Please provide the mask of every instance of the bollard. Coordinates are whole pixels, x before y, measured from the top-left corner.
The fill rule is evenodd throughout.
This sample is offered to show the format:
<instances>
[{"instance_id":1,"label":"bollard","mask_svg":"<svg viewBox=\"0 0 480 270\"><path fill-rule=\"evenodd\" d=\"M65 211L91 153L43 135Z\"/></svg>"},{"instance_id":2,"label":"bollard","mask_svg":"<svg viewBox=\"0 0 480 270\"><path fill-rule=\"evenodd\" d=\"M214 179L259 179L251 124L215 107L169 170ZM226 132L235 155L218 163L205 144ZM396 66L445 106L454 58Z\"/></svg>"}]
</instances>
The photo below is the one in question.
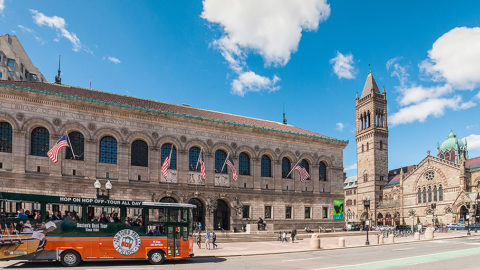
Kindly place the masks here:
<instances>
[{"instance_id":1,"label":"bollard","mask_svg":"<svg viewBox=\"0 0 480 270\"><path fill-rule=\"evenodd\" d=\"M338 240L338 243L339 247L344 248L345 246L345 239L344 237L340 237Z\"/></svg>"},{"instance_id":2,"label":"bollard","mask_svg":"<svg viewBox=\"0 0 480 270\"><path fill-rule=\"evenodd\" d=\"M384 239L383 235L380 235L378 238L378 243L379 245L383 245L384 243Z\"/></svg>"},{"instance_id":3,"label":"bollard","mask_svg":"<svg viewBox=\"0 0 480 270\"><path fill-rule=\"evenodd\" d=\"M391 233L388 237L388 242L389 244L393 244L394 242L394 235L392 234Z\"/></svg>"},{"instance_id":4,"label":"bollard","mask_svg":"<svg viewBox=\"0 0 480 270\"><path fill-rule=\"evenodd\" d=\"M425 240L433 240L434 238L434 232L433 228L429 227L425 230L424 236L425 234Z\"/></svg>"},{"instance_id":5,"label":"bollard","mask_svg":"<svg viewBox=\"0 0 480 270\"><path fill-rule=\"evenodd\" d=\"M420 233L419 232L415 232L414 235L414 240L420 240Z\"/></svg>"},{"instance_id":6,"label":"bollard","mask_svg":"<svg viewBox=\"0 0 480 270\"><path fill-rule=\"evenodd\" d=\"M320 249L320 242L321 244L320 235L315 233L313 234L312 235L310 241L310 248L313 249Z\"/></svg>"}]
</instances>

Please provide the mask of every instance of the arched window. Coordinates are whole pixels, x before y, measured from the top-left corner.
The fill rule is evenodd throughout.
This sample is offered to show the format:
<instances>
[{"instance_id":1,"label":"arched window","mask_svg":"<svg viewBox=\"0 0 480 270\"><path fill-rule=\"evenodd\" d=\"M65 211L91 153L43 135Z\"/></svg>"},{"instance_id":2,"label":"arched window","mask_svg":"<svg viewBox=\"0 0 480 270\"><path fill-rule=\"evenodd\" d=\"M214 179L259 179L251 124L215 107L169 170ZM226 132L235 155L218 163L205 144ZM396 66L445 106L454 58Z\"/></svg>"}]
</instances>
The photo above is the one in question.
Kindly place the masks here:
<instances>
[{"instance_id":1,"label":"arched window","mask_svg":"<svg viewBox=\"0 0 480 270\"><path fill-rule=\"evenodd\" d=\"M427 202L426 189L424 186L423 191L423 203L426 203Z\"/></svg>"},{"instance_id":2,"label":"arched window","mask_svg":"<svg viewBox=\"0 0 480 270\"><path fill-rule=\"evenodd\" d=\"M227 155L225 151L221 150L217 150L215 153L215 169L216 173L228 174L227 167L229 166L224 165L226 160ZM222 169L223 166L223 171Z\"/></svg>"},{"instance_id":3,"label":"arched window","mask_svg":"<svg viewBox=\"0 0 480 270\"><path fill-rule=\"evenodd\" d=\"M1 122L0 125L0 152L6 152L11 153L12 151L12 127L9 123L5 122Z\"/></svg>"},{"instance_id":4,"label":"arched window","mask_svg":"<svg viewBox=\"0 0 480 270\"><path fill-rule=\"evenodd\" d=\"M291 170L291 162L289 158L285 157L283 157L282 160L282 178L286 179L286 178L290 179L292 178L291 174L289 175L287 174L289 174ZM288 177L286 176L288 175Z\"/></svg>"},{"instance_id":5,"label":"arched window","mask_svg":"<svg viewBox=\"0 0 480 270\"><path fill-rule=\"evenodd\" d=\"M321 161L319 164L319 180L321 181L325 181L329 180L327 178L327 167L325 163L326 162Z\"/></svg>"},{"instance_id":6,"label":"arched window","mask_svg":"<svg viewBox=\"0 0 480 270\"><path fill-rule=\"evenodd\" d=\"M421 190L422 189L418 188L418 202L419 204L422 203L422 195Z\"/></svg>"},{"instance_id":7,"label":"arched window","mask_svg":"<svg viewBox=\"0 0 480 270\"><path fill-rule=\"evenodd\" d=\"M444 155L442 153L441 155L440 153L439 158L444 159Z\"/></svg>"},{"instance_id":8,"label":"arched window","mask_svg":"<svg viewBox=\"0 0 480 270\"><path fill-rule=\"evenodd\" d=\"M177 200L171 197L162 197L164 198L160 199L160 202L167 203L177 203Z\"/></svg>"},{"instance_id":9,"label":"arched window","mask_svg":"<svg viewBox=\"0 0 480 270\"><path fill-rule=\"evenodd\" d=\"M195 171L199 172L201 171L201 167L198 163L199 156L200 152L201 151L199 147L194 146L189 149L189 171Z\"/></svg>"},{"instance_id":10,"label":"arched window","mask_svg":"<svg viewBox=\"0 0 480 270\"><path fill-rule=\"evenodd\" d=\"M450 159L450 152L446 151L448 152L445 152L445 159L448 160Z\"/></svg>"},{"instance_id":11,"label":"arched window","mask_svg":"<svg viewBox=\"0 0 480 270\"><path fill-rule=\"evenodd\" d=\"M302 165L309 174L310 174L309 166L309 162L307 160L303 159L301 162ZM309 177L305 180L310 180L311 178Z\"/></svg>"},{"instance_id":12,"label":"arched window","mask_svg":"<svg viewBox=\"0 0 480 270\"><path fill-rule=\"evenodd\" d=\"M74 131L75 132L70 132L68 135L69 143L71 144L71 148L67 146L65 159L82 160L84 160L84 137L82 133ZM73 154L72 152L73 149Z\"/></svg>"},{"instance_id":13,"label":"arched window","mask_svg":"<svg viewBox=\"0 0 480 270\"><path fill-rule=\"evenodd\" d=\"M366 172L363 176L364 178L364 182L367 182L368 180L368 175Z\"/></svg>"},{"instance_id":14,"label":"arched window","mask_svg":"<svg viewBox=\"0 0 480 270\"><path fill-rule=\"evenodd\" d=\"M242 175L250 175L250 158L248 154L244 152L243 152L239 154L239 174Z\"/></svg>"},{"instance_id":15,"label":"arched window","mask_svg":"<svg viewBox=\"0 0 480 270\"><path fill-rule=\"evenodd\" d=\"M40 127L36 127L31 133L31 150L30 154L36 156L47 156L47 152L49 151L49 132L46 128Z\"/></svg>"},{"instance_id":16,"label":"arched window","mask_svg":"<svg viewBox=\"0 0 480 270\"><path fill-rule=\"evenodd\" d=\"M439 185L438 194L438 199L439 201L443 201L443 189L442 185Z\"/></svg>"},{"instance_id":17,"label":"arched window","mask_svg":"<svg viewBox=\"0 0 480 270\"><path fill-rule=\"evenodd\" d=\"M428 202L431 202L432 200L432 190L430 186L428 188Z\"/></svg>"},{"instance_id":18,"label":"arched window","mask_svg":"<svg viewBox=\"0 0 480 270\"><path fill-rule=\"evenodd\" d=\"M366 146L366 150L369 151L369 143L367 142Z\"/></svg>"},{"instance_id":19,"label":"arched window","mask_svg":"<svg viewBox=\"0 0 480 270\"><path fill-rule=\"evenodd\" d=\"M381 140L379 144L380 150L383 150L383 143Z\"/></svg>"},{"instance_id":20,"label":"arched window","mask_svg":"<svg viewBox=\"0 0 480 270\"><path fill-rule=\"evenodd\" d=\"M434 186L433 191L433 201L435 201L436 203L437 199L437 186Z\"/></svg>"},{"instance_id":21,"label":"arched window","mask_svg":"<svg viewBox=\"0 0 480 270\"><path fill-rule=\"evenodd\" d=\"M133 166L137 166L148 167L148 145L145 141L141 140L135 140L131 145L131 165Z\"/></svg>"},{"instance_id":22,"label":"arched window","mask_svg":"<svg viewBox=\"0 0 480 270\"><path fill-rule=\"evenodd\" d=\"M101 139L100 144L99 162L102 163L117 164L117 143L116 139L110 136L106 136Z\"/></svg>"},{"instance_id":23,"label":"arched window","mask_svg":"<svg viewBox=\"0 0 480 270\"><path fill-rule=\"evenodd\" d=\"M271 168L271 159L267 155L263 155L261 158L261 177L272 177Z\"/></svg>"},{"instance_id":24,"label":"arched window","mask_svg":"<svg viewBox=\"0 0 480 270\"><path fill-rule=\"evenodd\" d=\"M176 148L173 144L167 143L166 143L162 145L161 150L161 163L159 164L163 164L165 160L170 154L171 151L171 157L169 169L176 170L177 168L176 149ZM173 150L172 148L173 146Z\"/></svg>"}]
</instances>

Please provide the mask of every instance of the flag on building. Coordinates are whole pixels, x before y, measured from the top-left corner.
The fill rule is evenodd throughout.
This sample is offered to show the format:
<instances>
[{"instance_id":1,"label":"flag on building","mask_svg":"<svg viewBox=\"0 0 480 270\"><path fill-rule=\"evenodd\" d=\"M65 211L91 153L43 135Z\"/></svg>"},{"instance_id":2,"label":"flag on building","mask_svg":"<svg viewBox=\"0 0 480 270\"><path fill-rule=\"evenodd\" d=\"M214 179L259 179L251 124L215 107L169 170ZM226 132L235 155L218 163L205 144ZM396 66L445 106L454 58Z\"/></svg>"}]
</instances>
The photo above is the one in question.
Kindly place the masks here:
<instances>
[{"instance_id":1,"label":"flag on building","mask_svg":"<svg viewBox=\"0 0 480 270\"><path fill-rule=\"evenodd\" d=\"M204 181L206 179L205 166L203 151L201 151L199 155L199 159L198 163L199 161L201 168L201 177Z\"/></svg>"},{"instance_id":2,"label":"flag on building","mask_svg":"<svg viewBox=\"0 0 480 270\"><path fill-rule=\"evenodd\" d=\"M61 148L69 146L66 136L62 136L57 142L47 153L48 157L55 163L57 163L58 159L58 154Z\"/></svg>"},{"instance_id":3,"label":"flag on building","mask_svg":"<svg viewBox=\"0 0 480 270\"><path fill-rule=\"evenodd\" d=\"M168 170L170 166L172 151L173 151L173 147L172 145L171 150L169 156L166 157L161 167L162 172L165 179L167 179L168 174Z\"/></svg>"},{"instance_id":4,"label":"flag on building","mask_svg":"<svg viewBox=\"0 0 480 270\"><path fill-rule=\"evenodd\" d=\"M304 164L300 163L295 167L295 170L299 172L300 177L300 181L303 182L311 176L309 174L303 165Z\"/></svg>"},{"instance_id":5,"label":"flag on building","mask_svg":"<svg viewBox=\"0 0 480 270\"><path fill-rule=\"evenodd\" d=\"M235 167L233 159L230 157L229 157L226 162L226 164L230 169L232 172L232 177L233 181L236 181L238 177L237 171Z\"/></svg>"}]
</instances>

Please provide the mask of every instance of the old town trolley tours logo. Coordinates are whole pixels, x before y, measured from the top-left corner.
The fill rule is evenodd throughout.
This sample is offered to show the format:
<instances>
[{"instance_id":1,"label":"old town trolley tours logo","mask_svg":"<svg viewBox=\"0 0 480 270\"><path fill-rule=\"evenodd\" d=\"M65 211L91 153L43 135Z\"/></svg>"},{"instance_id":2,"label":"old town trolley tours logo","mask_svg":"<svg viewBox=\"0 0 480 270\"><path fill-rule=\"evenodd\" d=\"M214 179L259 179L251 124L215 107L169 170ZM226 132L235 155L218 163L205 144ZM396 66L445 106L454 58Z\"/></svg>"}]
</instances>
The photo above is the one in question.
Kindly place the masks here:
<instances>
[{"instance_id":1,"label":"old town trolley tours logo","mask_svg":"<svg viewBox=\"0 0 480 270\"><path fill-rule=\"evenodd\" d=\"M113 244L116 251L121 254L127 256L134 254L139 250L141 243L141 239L139 235L134 231L129 229L125 229L116 233L113 239Z\"/></svg>"}]
</instances>

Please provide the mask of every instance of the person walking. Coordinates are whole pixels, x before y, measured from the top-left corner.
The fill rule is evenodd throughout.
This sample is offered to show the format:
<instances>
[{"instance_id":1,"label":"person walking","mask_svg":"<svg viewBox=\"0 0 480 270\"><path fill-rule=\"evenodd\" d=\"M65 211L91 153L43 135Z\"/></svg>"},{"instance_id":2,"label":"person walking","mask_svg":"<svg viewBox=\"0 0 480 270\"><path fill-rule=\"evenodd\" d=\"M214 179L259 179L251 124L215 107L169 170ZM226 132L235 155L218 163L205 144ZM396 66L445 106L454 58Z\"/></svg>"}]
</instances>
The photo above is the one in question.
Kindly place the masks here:
<instances>
[{"instance_id":1,"label":"person walking","mask_svg":"<svg viewBox=\"0 0 480 270\"><path fill-rule=\"evenodd\" d=\"M287 235L286 231L283 231L282 236L282 243L286 243L287 241Z\"/></svg>"},{"instance_id":2,"label":"person walking","mask_svg":"<svg viewBox=\"0 0 480 270\"><path fill-rule=\"evenodd\" d=\"M212 241L213 249L217 248L218 247L216 243L216 233L214 232L212 232Z\"/></svg>"},{"instance_id":3,"label":"person walking","mask_svg":"<svg viewBox=\"0 0 480 270\"><path fill-rule=\"evenodd\" d=\"M294 243L296 234L296 232L297 234L296 229L294 229L291 234L292 241L290 242Z\"/></svg>"},{"instance_id":4,"label":"person walking","mask_svg":"<svg viewBox=\"0 0 480 270\"><path fill-rule=\"evenodd\" d=\"M210 238L211 234L207 229L205 237L205 243L206 249L210 249Z\"/></svg>"},{"instance_id":5,"label":"person walking","mask_svg":"<svg viewBox=\"0 0 480 270\"><path fill-rule=\"evenodd\" d=\"M197 244L199 248L200 250L201 248L201 232L202 231L198 230L197 240Z\"/></svg>"}]
</instances>

